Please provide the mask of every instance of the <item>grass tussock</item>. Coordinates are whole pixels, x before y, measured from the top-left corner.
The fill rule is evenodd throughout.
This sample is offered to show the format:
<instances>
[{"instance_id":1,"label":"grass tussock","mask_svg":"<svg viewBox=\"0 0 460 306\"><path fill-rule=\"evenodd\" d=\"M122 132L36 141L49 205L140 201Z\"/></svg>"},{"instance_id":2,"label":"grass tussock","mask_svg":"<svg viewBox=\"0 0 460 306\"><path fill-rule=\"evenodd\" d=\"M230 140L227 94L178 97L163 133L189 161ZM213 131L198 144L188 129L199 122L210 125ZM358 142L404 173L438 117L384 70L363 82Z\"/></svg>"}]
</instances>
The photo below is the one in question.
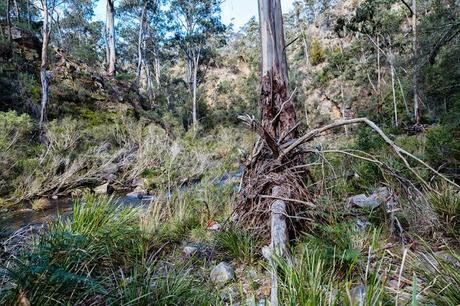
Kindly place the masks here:
<instances>
[{"instance_id":1,"label":"grass tussock","mask_svg":"<svg viewBox=\"0 0 460 306\"><path fill-rule=\"evenodd\" d=\"M257 250L256 245L256 240L254 236L247 232L231 228L225 231L217 232L215 241L218 247L222 249L224 253L232 259L240 261L244 263L251 264L255 262Z\"/></svg>"},{"instance_id":2,"label":"grass tussock","mask_svg":"<svg viewBox=\"0 0 460 306\"><path fill-rule=\"evenodd\" d=\"M139 213L136 209L123 207L112 203L109 198L87 197L84 201L75 203L73 216L68 219L61 219L50 225L49 231L38 239L31 252L16 259L6 273L10 281L16 285L13 289L3 292L0 302L4 304L14 304L18 298L27 298L33 305L80 304L89 304L102 305L107 303L117 305L143 305L161 301L159 305L178 305L191 302L205 305L212 297L211 291L203 289L202 280L182 272L161 267L155 258L157 250L154 237L148 235L140 225Z\"/></svg>"}]
</instances>

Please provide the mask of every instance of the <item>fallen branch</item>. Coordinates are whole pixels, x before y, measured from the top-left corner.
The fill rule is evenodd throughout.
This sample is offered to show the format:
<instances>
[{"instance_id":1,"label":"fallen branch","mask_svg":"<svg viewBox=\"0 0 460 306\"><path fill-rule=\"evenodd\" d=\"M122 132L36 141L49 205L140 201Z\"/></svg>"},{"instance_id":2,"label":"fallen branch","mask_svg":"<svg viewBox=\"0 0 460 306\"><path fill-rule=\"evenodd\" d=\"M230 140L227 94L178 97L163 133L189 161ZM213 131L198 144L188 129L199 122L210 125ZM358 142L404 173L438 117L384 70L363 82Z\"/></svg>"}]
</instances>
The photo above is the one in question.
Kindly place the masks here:
<instances>
[{"instance_id":1,"label":"fallen branch","mask_svg":"<svg viewBox=\"0 0 460 306\"><path fill-rule=\"evenodd\" d=\"M357 123L365 123L380 135L383 140L388 144L403 162L407 169L411 171L428 189L438 193L438 192L431 187L419 174L419 173L412 168L407 160L404 156L410 157L449 183L460 189L460 186L439 172L422 160L398 146L393 141L373 122L366 118L357 118L353 119L341 120L317 129L312 130L303 136L294 141L294 142L281 152L278 158L280 160L284 157L291 151L300 145L313 139L324 132L341 126L354 124Z\"/></svg>"}]
</instances>

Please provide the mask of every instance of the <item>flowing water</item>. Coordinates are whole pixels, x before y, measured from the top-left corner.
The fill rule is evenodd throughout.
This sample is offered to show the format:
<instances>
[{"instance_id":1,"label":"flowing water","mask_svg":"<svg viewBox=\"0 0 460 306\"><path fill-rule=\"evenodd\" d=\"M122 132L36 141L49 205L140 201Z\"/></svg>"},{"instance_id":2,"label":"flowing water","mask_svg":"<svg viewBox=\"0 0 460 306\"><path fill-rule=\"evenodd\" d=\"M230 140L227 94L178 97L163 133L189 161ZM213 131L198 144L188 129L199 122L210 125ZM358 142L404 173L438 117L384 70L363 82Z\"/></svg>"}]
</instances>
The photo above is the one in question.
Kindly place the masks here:
<instances>
[{"instance_id":1,"label":"flowing water","mask_svg":"<svg viewBox=\"0 0 460 306\"><path fill-rule=\"evenodd\" d=\"M65 217L71 215L73 207L73 201L69 198L59 198L61 199L51 200L51 208L46 210L36 211L29 208L19 210L10 212L6 212L0 213L0 238L9 236L13 232L27 226L41 225L56 219L59 215ZM151 201L155 199L155 196L151 195L144 196L141 198L134 196L119 195L114 197L114 203L121 205L126 205L134 207L143 207L147 208ZM216 178L215 184L221 186L233 181L231 180L241 178L244 169L242 167L234 172L224 174L220 177ZM199 183L196 182L190 186L185 187L180 189L183 191Z\"/></svg>"}]
</instances>

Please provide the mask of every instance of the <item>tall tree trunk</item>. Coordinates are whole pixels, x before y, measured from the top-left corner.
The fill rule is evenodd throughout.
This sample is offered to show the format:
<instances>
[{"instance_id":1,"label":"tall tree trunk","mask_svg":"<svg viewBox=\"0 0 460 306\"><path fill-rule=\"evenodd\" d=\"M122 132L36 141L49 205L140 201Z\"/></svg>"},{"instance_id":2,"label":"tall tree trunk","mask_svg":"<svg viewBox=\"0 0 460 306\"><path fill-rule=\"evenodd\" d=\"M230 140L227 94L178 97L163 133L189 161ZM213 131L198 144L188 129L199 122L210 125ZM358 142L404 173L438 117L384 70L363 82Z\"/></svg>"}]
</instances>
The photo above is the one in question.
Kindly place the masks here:
<instances>
[{"instance_id":1,"label":"tall tree trunk","mask_svg":"<svg viewBox=\"0 0 460 306\"><path fill-rule=\"evenodd\" d=\"M412 28L413 35L412 39L413 49L413 66L412 83L414 111L414 119L416 124L420 124L420 114L418 96L417 76L418 72L417 55L417 5L416 0L412 0Z\"/></svg>"},{"instance_id":2,"label":"tall tree trunk","mask_svg":"<svg viewBox=\"0 0 460 306\"><path fill-rule=\"evenodd\" d=\"M46 108L48 101L48 77L47 73L48 63L48 49L50 33L49 16L48 5L47 0L41 0L42 6L43 21L42 32L42 43L41 58L40 73L42 94L41 97L41 105L39 125L40 130L42 130L44 119L45 121L45 114Z\"/></svg>"},{"instance_id":3,"label":"tall tree trunk","mask_svg":"<svg viewBox=\"0 0 460 306\"><path fill-rule=\"evenodd\" d=\"M197 108L197 77L199 64L200 56L200 51L199 49L197 53L194 57L193 61L192 90L192 122L194 127L196 127L198 123Z\"/></svg>"},{"instance_id":4,"label":"tall tree trunk","mask_svg":"<svg viewBox=\"0 0 460 306\"><path fill-rule=\"evenodd\" d=\"M160 78L161 74L161 64L158 52L155 56L154 60L155 66L155 80L158 90L161 88L161 82Z\"/></svg>"},{"instance_id":5,"label":"tall tree trunk","mask_svg":"<svg viewBox=\"0 0 460 306\"><path fill-rule=\"evenodd\" d=\"M297 133L295 129L296 121L296 113L292 102L288 95L288 71L285 48L284 30L280 0L258 0L262 59L261 84L261 94L259 105L262 115L261 123L264 130L277 143L296 137ZM285 201L276 199L271 205L271 248L274 255L286 256L288 237L286 219L287 211ZM278 306L278 287L276 273L276 266L271 258L272 271L271 306ZM289 189L275 184L272 189L272 194L279 198L289 198Z\"/></svg>"},{"instance_id":6,"label":"tall tree trunk","mask_svg":"<svg viewBox=\"0 0 460 306\"><path fill-rule=\"evenodd\" d=\"M139 21L139 25L138 44L138 60L136 74L136 79L135 81L138 86L139 82L143 60L143 39L144 35L145 21L144 22L147 6L147 2L146 0L142 9Z\"/></svg>"},{"instance_id":7,"label":"tall tree trunk","mask_svg":"<svg viewBox=\"0 0 460 306\"><path fill-rule=\"evenodd\" d=\"M284 51L285 47L284 32L280 0L259 0L259 13L262 57L261 94L259 105L262 112L262 127L275 139L279 139L286 138L288 132L292 138L296 136L296 131L292 131L296 123L296 115L292 101L288 97L288 70L286 56Z\"/></svg>"},{"instance_id":8,"label":"tall tree trunk","mask_svg":"<svg viewBox=\"0 0 460 306\"><path fill-rule=\"evenodd\" d=\"M107 0L106 13L106 19L107 37L107 41L108 49L107 47L108 56L107 54L108 62L108 72L107 70L109 76L114 76L116 72L116 59L115 40L115 36L114 21L115 13L114 0Z\"/></svg>"},{"instance_id":9,"label":"tall tree trunk","mask_svg":"<svg viewBox=\"0 0 460 306\"><path fill-rule=\"evenodd\" d=\"M8 41L11 41L12 37L11 25L10 14L10 0L6 0L6 22L8 37Z\"/></svg>"}]
</instances>

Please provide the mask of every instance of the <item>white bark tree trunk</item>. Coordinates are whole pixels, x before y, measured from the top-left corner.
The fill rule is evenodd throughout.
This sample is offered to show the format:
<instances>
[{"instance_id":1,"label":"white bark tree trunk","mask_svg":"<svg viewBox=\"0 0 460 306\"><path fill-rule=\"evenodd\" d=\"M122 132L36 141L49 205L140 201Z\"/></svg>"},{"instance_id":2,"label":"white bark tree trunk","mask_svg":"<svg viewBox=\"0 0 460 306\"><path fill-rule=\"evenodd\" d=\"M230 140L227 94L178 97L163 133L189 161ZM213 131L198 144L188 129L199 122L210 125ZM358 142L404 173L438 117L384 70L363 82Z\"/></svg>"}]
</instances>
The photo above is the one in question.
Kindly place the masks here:
<instances>
[{"instance_id":1,"label":"white bark tree trunk","mask_svg":"<svg viewBox=\"0 0 460 306\"><path fill-rule=\"evenodd\" d=\"M41 58L40 73L42 94L41 97L41 104L39 124L39 129L42 130L46 114L45 114L48 101L48 77L47 73L48 63L48 50L50 34L49 16L49 12L47 0L41 0L42 8L43 19L42 34L42 43Z\"/></svg>"},{"instance_id":2,"label":"white bark tree trunk","mask_svg":"<svg viewBox=\"0 0 460 306\"><path fill-rule=\"evenodd\" d=\"M282 258L287 256L287 251L288 233L286 221L286 203L282 200L275 200L271 207L271 242L272 256L270 259L270 265L272 266L271 277L271 306L279 306L278 297L278 282L275 258ZM272 195L274 198L281 197L289 197L289 191L279 186L275 186L272 191Z\"/></svg>"},{"instance_id":3,"label":"white bark tree trunk","mask_svg":"<svg viewBox=\"0 0 460 306\"><path fill-rule=\"evenodd\" d=\"M11 25L10 14L10 0L6 0L6 21L8 37L8 41L11 41L12 37Z\"/></svg>"},{"instance_id":4,"label":"white bark tree trunk","mask_svg":"<svg viewBox=\"0 0 460 306\"><path fill-rule=\"evenodd\" d=\"M258 0L261 43L262 66L261 77L261 92L260 105L262 116L262 125L265 131L274 139L289 139L296 136L295 126L296 124L296 116L293 104L288 95L288 71L285 50L285 44L283 23L281 5L280 0ZM271 207L271 246L272 254L282 257L286 256L287 251L288 237L286 219L286 205L284 201L276 200ZM276 263L271 256L269 259L271 267L272 280L271 287L271 306L278 306L278 285ZM272 186L272 196L280 198L289 198L289 191L281 186Z\"/></svg>"},{"instance_id":5,"label":"white bark tree trunk","mask_svg":"<svg viewBox=\"0 0 460 306\"><path fill-rule=\"evenodd\" d=\"M192 85L192 122L194 127L196 127L198 123L197 104L197 77L199 64L200 56L200 51L199 49L196 55L193 60L193 71L192 80L193 78Z\"/></svg>"},{"instance_id":6,"label":"white bark tree trunk","mask_svg":"<svg viewBox=\"0 0 460 306\"><path fill-rule=\"evenodd\" d=\"M116 72L116 57L115 38L115 34L114 23L115 13L114 0L107 0L106 11L106 19L107 37L107 41L108 49L107 47L108 70L107 72L109 76L114 76Z\"/></svg>"},{"instance_id":7,"label":"white bark tree trunk","mask_svg":"<svg viewBox=\"0 0 460 306\"><path fill-rule=\"evenodd\" d=\"M138 60L136 74L136 81L135 79L136 84L139 84L139 82L143 60L143 42L145 23L145 15L147 8L147 1L146 1L143 6L139 20L139 24L138 45Z\"/></svg>"}]
</instances>

